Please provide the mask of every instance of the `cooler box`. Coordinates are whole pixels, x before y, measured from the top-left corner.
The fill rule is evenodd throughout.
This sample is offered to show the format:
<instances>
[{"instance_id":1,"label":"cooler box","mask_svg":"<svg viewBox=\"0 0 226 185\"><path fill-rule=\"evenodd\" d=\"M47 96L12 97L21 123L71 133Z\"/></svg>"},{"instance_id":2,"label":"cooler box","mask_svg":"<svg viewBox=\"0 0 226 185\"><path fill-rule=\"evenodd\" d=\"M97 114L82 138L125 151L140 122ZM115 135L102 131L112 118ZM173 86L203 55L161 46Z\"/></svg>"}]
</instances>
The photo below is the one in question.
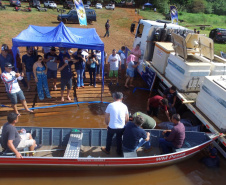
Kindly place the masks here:
<instances>
[{"instance_id":1,"label":"cooler box","mask_svg":"<svg viewBox=\"0 0 226 185\"><path fill-rule=\"evenodd\" d=\"M222 75L224 76L211 76L205 77L205 78L200 91L198 94L196 101L196 105L213 123L220 129L226 129L226 75Z\"/></svg>"},{"instance_id":2,"label":"cooler box","mask_svg":"<svg viewBox=\"0 0 226 185\"><path fill-rule=\"evenodd\" d=\"M176 86L179 91L184 92L195 92L200 91L200 87L204 79L204 77L209 75L210 73L210 67L211 67L210 63L199 60L195 55L191 54L187 55L187 59L186 60L182 58L179 56L177 56L170 54L168 59L168 63L166 67L165 73L165 77L169 80Z\"/></svg>"},{"instance_id":3,"label":"cooler box","mask_svg":"<svg viewBox=\"0 0 226 185\"><path fill-rule=\"evenodd\" d=\"M226 59L223 58L216 55L215 54L212 60L211 60L207 58L202 56L197 56L201 59L207 62L210 62L211 66L211 71L210 76L222 75L226 75Z\"/></svg>"},{"instance_id":4,"label":"cooler box","mask_svg":"<svg viewBox=\"0 0 226 185\"><path fill-rule=\"evenodd\" d=\"M165 70L167 63L168 58L170 53L174 54L174 49L172 45L172 43L160 42L156 42L155 45L154 53L152 61L153 66L162 74L166 73L165 72Z\"/></svg>"}]
</instances>

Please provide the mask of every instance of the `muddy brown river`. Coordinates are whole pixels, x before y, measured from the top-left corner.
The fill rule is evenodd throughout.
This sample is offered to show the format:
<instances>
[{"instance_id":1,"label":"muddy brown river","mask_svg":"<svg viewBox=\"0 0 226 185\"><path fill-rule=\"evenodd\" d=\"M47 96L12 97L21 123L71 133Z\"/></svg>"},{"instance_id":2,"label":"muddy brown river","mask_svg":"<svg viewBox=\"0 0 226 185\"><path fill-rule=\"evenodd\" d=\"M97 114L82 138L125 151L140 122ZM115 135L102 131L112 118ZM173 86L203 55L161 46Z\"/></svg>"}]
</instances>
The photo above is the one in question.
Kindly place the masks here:
<instances>
[{"instance_id":1,"label":"muddy brown river","mask_svg":"<svg viewBox=\"0 0 226 185\"><path fill-rule=\"evenodd\" d=\"M52 185L71 184L82 185L86 184L95 185L105 184L110 185L116 184L121 185L121 184L142 185L196 185L225 185L226 177L226 160L221 157L221 164L220 168L214 169L207 168L198 161L202 156L202 152L192 158L180 163L174 165L158 168L131 169L123 170L117 169L112 170L78 171L40 170L32 171L22 170L8 171L0 170L0 185L6 184L41 185L39 184ZM35 114L29 114L23 113L19 120L18 126L31 126L54 127L67 127L90 128L105 128L104 119L104 112L107 104L83 104L53 108L35 110ZM130 111L134 112L139 110L141 111L145 111L146 105L146 99L142 97L149 95L147 93L138 91L134 94L130 91L126 91L124 94L124 101L127 105ZM6 117L0 117L0 126L6 122Z\"/></svg>"}]
</instances>

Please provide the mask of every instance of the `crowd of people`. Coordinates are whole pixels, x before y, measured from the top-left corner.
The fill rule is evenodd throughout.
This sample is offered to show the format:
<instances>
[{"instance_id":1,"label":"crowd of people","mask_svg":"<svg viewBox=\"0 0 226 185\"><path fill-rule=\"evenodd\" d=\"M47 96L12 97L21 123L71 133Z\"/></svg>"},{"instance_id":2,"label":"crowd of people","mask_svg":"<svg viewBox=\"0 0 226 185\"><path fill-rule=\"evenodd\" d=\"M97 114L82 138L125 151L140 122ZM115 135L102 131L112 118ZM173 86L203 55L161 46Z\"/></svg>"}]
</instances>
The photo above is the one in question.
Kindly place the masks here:
<instances>
[{"instance_id":1,"label":"crowd of people","mask_svg":"<svg viewBox=\"0 0 226 185\"><path fill-rule=\"evenodd\" d=\"M101 62L101 51L84 49L79 49L75 52L71 54L70 49L68 48L59 48L59 53L58 55L55 47L42 47L42 53L43 54L39 53L38 47L26 47L26 53L21 58L19 49L17 50L16 59L16 69L14 66L14 59L12 51L6 44L3 44L1 48L0 60L1 72L1 78L5 84L6 90L8 96L11 101L15 113L19 114L16 104L17 104L17 98L21 101L26 111L33 112L28 109L24 95L18 83L18 80L21 80L23 84L27 91L34 91L31 86L31 80L34 79L37 85L38 98L42 101L45 97L48 98L52 98L50 94L48 83L55 90L57 90L57 72L60 72L61 76L60 78L61 90L61 101L64 101L64 91L67 86L67 93L66 98L71 102L70 92L72 88L72 67L73 65L77 74L77 89L81 88L85 88L83 80L86 78L85 74L85 70L88 70L90 75L90 86L97 87L96 80L101 80L100 76ZM26 75L26 81L24 78Z\"/></svg>"},{"instance_id":2,"label":"crowd of people","mask_svg":"<svg viewBox=\"0 0 226 185\"><path fill-rule=\"evenodd\" d=\"M129 112L127 106L122 102L123 98L123 94L121 92L117 92L113 94L114 102L109 104L106 109L105 114L105 122L107 126L107 132L106 147L101 147L101 149L104 153L109 154L111 149L112 141L113 136L116 135L117 154L122 157L123 152L133 152L137 151L140 147L144 146L144 152L148 152L152 149L151 144L151 140L150 133L143 130L144 129L151 129L155 128L156 124L153 118L146 114L141 112L136 112L129 118ZM170 130L164 130L162 133L163 137L159 138L159 144L162 154L172 153L174 150L182 147L185 137L185 129L184 125L180 121L180 114L173 114L170 120L174 123L174 127ZM158 99L156 103L159 106L163 106L162 99Z\"/></svg>"}]
</instances>

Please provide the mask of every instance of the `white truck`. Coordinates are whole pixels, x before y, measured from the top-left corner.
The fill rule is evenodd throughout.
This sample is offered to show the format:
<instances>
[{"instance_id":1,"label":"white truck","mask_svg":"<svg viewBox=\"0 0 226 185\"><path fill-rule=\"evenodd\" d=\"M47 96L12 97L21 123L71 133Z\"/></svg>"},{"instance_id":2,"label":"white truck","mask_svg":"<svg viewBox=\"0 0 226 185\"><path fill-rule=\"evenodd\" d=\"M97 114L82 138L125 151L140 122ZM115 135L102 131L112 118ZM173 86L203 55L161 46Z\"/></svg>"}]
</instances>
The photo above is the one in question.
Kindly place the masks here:
<instances>
[{"instance_id":1,"label":"white truck","mask_svg":"<svg viewBox=\"0 0 226 185\"><path fill-rule=\"evenodd\" d=\"M138 72L146 67L156 73L156 77L153 86L161 96L166 88L175 85L178 91L177 96L177 111L182 117L190 119L193 125L205 125L205 129L213 133L219 134L226 131L226 60L214 55L213 44L212 40L201 35L193 34L192 31L180 26L171 24L166 21L157 21L143 20L141 19L138 24L135 34L134 47L139 43L142 55L140 59L141 64L138 67ZM214 144L221 154L226 158L226 138L223 134ZM187 78L189 78L186 86L182 85L180 89L180 82L184 83ZM173 81L172 76L177 74L178 72L177 80ZM208 76L216 73L220 76ZM220 90L216 92L218 87ZM168 72L172 69L171 73ZM203 86L203 80L205 83ZM202 102L196 102L196 100Z\"/></svg>"}]
</instances>

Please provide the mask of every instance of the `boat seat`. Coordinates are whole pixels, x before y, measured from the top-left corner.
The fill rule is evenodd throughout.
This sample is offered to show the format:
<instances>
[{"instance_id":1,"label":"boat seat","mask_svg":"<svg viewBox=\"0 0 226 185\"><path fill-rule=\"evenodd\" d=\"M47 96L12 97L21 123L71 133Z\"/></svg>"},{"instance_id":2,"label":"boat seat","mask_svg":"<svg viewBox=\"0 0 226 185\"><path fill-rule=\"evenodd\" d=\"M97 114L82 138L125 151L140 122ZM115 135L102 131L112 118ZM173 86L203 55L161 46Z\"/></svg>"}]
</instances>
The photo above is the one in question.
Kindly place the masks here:
<instances>
[{"instance_id":1,"label":"boat seat","mask_svg":"<svg viewBox=\"0 0 226 185\"><path fill-rule=\"evenodd\" d=\"M191 148L191 146L188 141L184 141L184 143L182 147L178 149L174 149L173 153L174 152L179 152L189 149L187 148Z\"/></svg>"},{"instance_id":2,"label":"boat seat","mask_svg":"<svg viewBox=\"0 0 226 185\"><path fill-rule=\"evenodd\" d=\"M65 151L64 156L66 158L78 158L79 156L80 148L82 144L82 140L83 134L81 131L77 130L71 132L69 140Z\"/></svg>"},{"instance_id":3,"label":"boat seat","mask_svg":"<svg viewBox=\"0 0 226 185\"><path fill-rule=\"evenodd\" d=\"M137 152L135 151L131 152L125 151L123 151L123 154L124 158L132 158L137 157Z\"/></svg>"}]
</instances>

